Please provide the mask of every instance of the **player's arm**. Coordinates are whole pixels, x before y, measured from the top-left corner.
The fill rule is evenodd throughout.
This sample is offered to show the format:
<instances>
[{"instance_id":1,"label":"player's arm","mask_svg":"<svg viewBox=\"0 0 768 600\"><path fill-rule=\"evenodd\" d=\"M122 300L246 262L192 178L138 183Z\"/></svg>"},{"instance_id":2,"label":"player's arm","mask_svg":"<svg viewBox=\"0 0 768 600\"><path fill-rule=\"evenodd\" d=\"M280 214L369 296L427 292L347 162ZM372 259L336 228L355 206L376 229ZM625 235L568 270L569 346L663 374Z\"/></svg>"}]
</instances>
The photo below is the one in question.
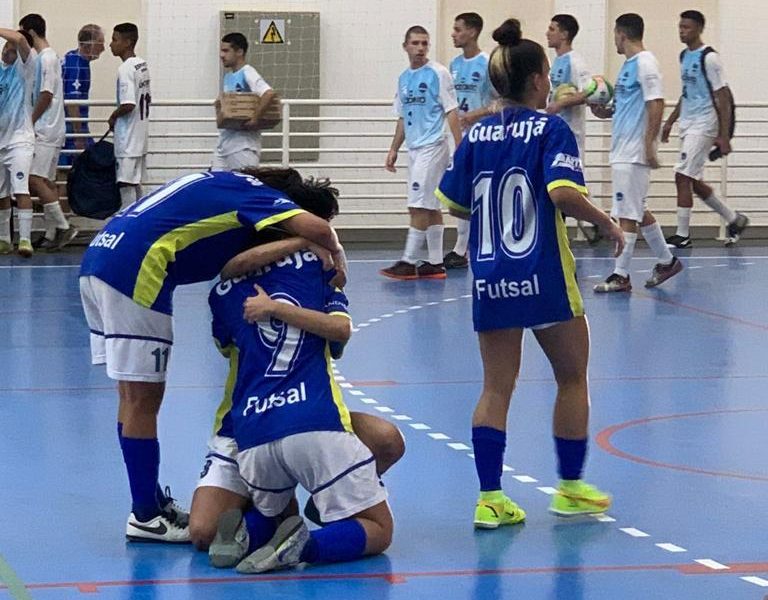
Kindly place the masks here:
<instances>
[{"instance_id":1,"label":"player's arm","mask_svg":"<svg viewBox=\"0 0 768 600\"><path fill-rule=\"evenodd\" d=\"M0 37L15 44L19 55L22 59L22 62L26 63L28 57L31 51L31 49L25 37L19 32L15 30L4 28L0 28Z\"/></svg>"},{"instance_id":2,"label":"player's arm","mask_svg":"<svg viewBox=\"0 0 768 600\"><path fill-rule=\"evenodd\" d=\"M729 154L731 150L730 141L730 134L732 123L731 124L733 110L732 105L732 97L726 85L714 92L714 96L716 112L718 116L719 130L718 136L714 142L720 149L723 155Z\"/></svg>"},{"instance_id":3,"label":"player's arm","mask_svg":"<svg viewBox=\"0 0 768 600\"><path fill-rule=\"evenodd\" d=\"M599 209L584 196L579 189L569 186L561 186L550 190L549 195L556 207L566 215L581 221L587 221L597 226L604 237L615 243L615 256L619 256L623 250L624 244L623 232L610 218L605 212Z\"/></svg>"},{"instance_id":4,"label":"player's arm","mask_svg":"<svg viewBox=\"0 0 768 600\"><path fill-rule=\"evenodd\" d=\"M108 121L110 130L113 130L117 119L124 117L132 113L136 105L133 103L120 104L120 105L110 116Z\"/></svg>"},{"instance_id":5,"label":"player's arm","mask_svg":"<svg viewBox=\"0 0 768 600\"><path fill-rule=\"evenodd\" d=\"M53 100L51 71L52 65L47 60L41 66L42 73L41 76L41 89L37 100L34 105L31 117L32 122L36 123L39 119L47 110L50 106Z\"/></svg>"},{"instance_id":6,"label":"player's arm","mask_svg":"<svg viewBox=\"0 0 768 600\"><path fill-rule=\"evenodd\" d=\"M462 137L462 129L458 114L458 111L455 109L446 113L446 118L451 132L454 138L455 144L457 148L461 141Z\"/></svg>"},{"instance_id":7,"label":"player's arm","mask_svg":"<svg viewBox=\"0 0 768 600\"><path fill-rule=\"evenodd\" d=\"M269 89L260 96L259 102L255 108L253 115L250 120L244 123L243 128L249 130L256 130L260 128L259 120L266 111L276 95L273 89Z\"/></svg>"},{"instance_id":8,"label":"player's arm","mask_svg":"<svg viewBox=\"0 0 768 600\"><path fill-rule=\"evenodd\" d=\"M271 318L276 318L288 324L333 342L347 343L351 335L351 322L348 315L330 314L293 305L273 300L259 285L255 283L254 288L257 294L246 299L244 303L244 319L250 323Z\"/></svg>"},{"instance_id":9,"label":"player's arm","mask_svg":"<svg viewBox=\"0 0 768 600\"><path fill-rule=\"evenodd\" d=\"M119 106L110 116L108 121L110 130L114 129L115 123L117 119L125 117L133 112L136 106L134 101L135 95L135 82L130 74L119 74L118 87L118 100Z\"/></svg>"},{"instance_id":10,"label":"player's arm","mask_svg":"<svg viewBox=\"0 0 768 600\"><path fill-rule=\"evenodd\" d=\"M586 100L587 96L585 92L581 91L577 91L564 97L563 99L550 103L546 108L546 112L550 114L556 114L565 109L575 106L586 104Z\"/></svg>"},{"instance_id":11,"label":"player's arm","mask_svg":"<svg viewBox=\"0 0 768 600\"><path fill-rule=\"evenodd\" d=\"M678 120L681 110L682 96L676 105L674 109L665 122L662 130L661 139L662 143L667 143L669 139L673 125Z\"/></svg>"},{"instance_id":12,"label":"player's arm","mask_svg":"<svg viewBox=\"0 0 768 600\"><path fill-rule=\"evenodd\" d=\"M664 102L662 98L645 101L647 124L644 143L645 147L647 164L652 168L657 168L660 166L658 161L656 144L661 126L662 116L663 118Z\"/></svg>"},{"instance_id":13,"label":"player's arm","mask_svg":"<svg viewBox=\"0 0 768 600\"><path fill-rule=\"evenodd\" d=\"M328 270L333 267L333 262L329 251L301 237L294 237L253 247L239 254L226 263L221 273L221 279L228 279L239 276L272 263L303 249L308 249L318 256L323 263L324 270Z\"/></svg>"},{"instance_id":14,"label":"player's arm","mask_svg":"<svg viewBox=\"0 0 768 600\"><path fill-rule=\"evenodd\" d=\"M396 172L395 164L397 160L398 152L400 148L405 140L404 122L402 117L398 119L394 136L388 153L386 158L385 165L386 170L392 172Z\"/></svg>"}]
</instances>

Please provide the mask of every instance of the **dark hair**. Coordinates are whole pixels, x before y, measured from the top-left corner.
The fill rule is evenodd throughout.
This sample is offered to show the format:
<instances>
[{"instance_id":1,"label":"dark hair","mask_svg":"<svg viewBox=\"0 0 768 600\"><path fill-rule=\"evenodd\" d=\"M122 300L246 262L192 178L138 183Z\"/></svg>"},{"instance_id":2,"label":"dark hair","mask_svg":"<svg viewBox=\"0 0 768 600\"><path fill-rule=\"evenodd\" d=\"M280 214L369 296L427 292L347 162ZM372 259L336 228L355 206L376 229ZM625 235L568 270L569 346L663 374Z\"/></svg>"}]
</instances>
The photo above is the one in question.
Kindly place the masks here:
<instances>
[{"instance_id":1,"label":"dark hair","mask_svg":"<svg viewBox=\"0 0 768 600\"><path fill-rule=\"evenodd\" d=\"M428 32L423 26L417 25L412 26L406 31L404 43L408 43L409 37L413 34L423 34L429 36Z\"/></svg>"},{"instance_id":2,"label":"dark hair","mask_svg":"<svg viewBox=\"0 0 768 600\"><path fill-rule=\"evenodd\" d=\"M466 12L460 14L455 17L454 21L463 21L466 27L471 28L477 30L478 36L482 31L484 23L482 17L478 13L472 12Z\"/></svg>"},{"instance_id":3,"label":"dark hair","mask_svg":"<svg viewBox=\"0 0 768 600\"><path fill-rule=\"evenodd\" d=\"M22 18L19 23L20 28L26 31L34 31L39 36L44 38L46 35L46 23L44 18L40 14L31 13Z\"/></svg>"},{"instance_id":4,"label":"dark hair","mask_svg":"<svg viewBox=\"0 0 768 600\"><path fill-rule=\"evenodd\" d=\"M114 31L121 35L124 38L131 42L132 45L135 46L138 40L138 29L135 24L126 22L119 24L114 27Z\"/></svg>"},{"instance_id":5,"label":"dark hair","mask_svg":"<svg viewBox=\"0 0 768 600\"><path fill-rule=\"evenodd\" d=\"M640 15L633 13L627 13L618 17L615 22L616 28L620 30L631 40L642 40L644 33L644 23L643 19Z\"/></svg>"},{"instance_id":6,"label":"dark hair","mask_svg":"<svg viewBox=\"0 0 768 600\"><path fill-rule=\"evenodd\" d=\"M520 102L524 99L530 77L536 73L542 73L546 59L546 55L542 46L533 41L522 38L521 26L519 20L511 18L507 20L493 32L492 37L499 44L491 54L489 62L489 73L491 82L500 95L505 98Z\"/></svg>"},{"instance_id":7,"label":"dark hair","mask_svg":"<svg viewBox=\"0 0 768 600\"><path fill-rule=\"evenodd\" d=\"M241 172L257 178L267 186L284 193L299 206L309 212L325 220L330 220L339 213L338 199L339 191L330 185L330 180L309 178L304 180L296 169L288 168L249 167L241 169Z\"/></svg>"},{"instance_id":8,"label":"dark hair","mask_svg":"<svg viewBox=\"0 0 768 600\"><path fill-rule=\"evenodd\" d=\"M247 53L248 47L248 42L246 38L243 34L236 32L226 34L222 37L221 42L230 44L235 50L241 49L244 54Z\"/></svg>"},{"instance_id":9,"label":"dark hair","mask_svg":"<svg viewBox=\"0 0 768 600\"><path fill-rule=\"evenodd\" d=\"M680 19L689 19L695 22L703 29L705 25L705 18L703 14L699 11L695 10L686 10L680 14Z\"/></svg>"},{"instance_id":10,"label":"dark hair","mask_svg":"<svg viewBox=\"0 0 768 600\"><path fill-rule=\"evenodd\" d=\"M569 14L558 14L552 17L551 21L557 23L560 29L567 33L569 42L575 38L579 30L579 25L577 19L573 16Z\"/></svg>"},{"instance_id":11,"label":"dark hair","mask_svg":"<svg viewBox=\"0 0 768 600\"><path fill-rule=\"evenodd\" d=\"M97 39L98 35L102 33L102 29L99 25L93 24L86 24L79 30L77 38L78 43L87 43L92 42Z\"/></svg>"},{"instance_id":12,"label":"dark hair","mask_svg":"<svg viewBox=\"0 0 768 600\"><path fill-rule=\"evenodd\" d=\"M34 46L33 45L33 39L31 35L26 31L22 29L18 31L25 39L30 47Z\"/></svg>"}]
</instances>

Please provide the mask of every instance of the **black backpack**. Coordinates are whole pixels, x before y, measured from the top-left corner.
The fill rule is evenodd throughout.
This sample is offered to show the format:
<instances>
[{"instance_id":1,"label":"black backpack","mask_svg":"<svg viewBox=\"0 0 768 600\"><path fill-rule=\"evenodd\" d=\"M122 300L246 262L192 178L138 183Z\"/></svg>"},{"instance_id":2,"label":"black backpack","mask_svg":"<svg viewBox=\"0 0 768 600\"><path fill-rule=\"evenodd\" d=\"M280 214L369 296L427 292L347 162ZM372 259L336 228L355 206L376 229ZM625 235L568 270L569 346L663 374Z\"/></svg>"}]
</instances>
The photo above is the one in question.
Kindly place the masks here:
<instances>
[{"instance_id":1,"label":"black backpack","mask_svg":"<svg viewBox=\"0 0 768 600\"><path fill-rule=\"evenodd\" d=\"M105 219L118 211L121 207L121 200L116 178L116 163L113 144L105 140L106 134L99 141L88 147L74 159L72 166L67 178L67 194L72 211L78 215L95 219Z\"/></svg>"},{"instance_id":2,"label":"black backpack","mask_svg":"<svg viewBox=\"0 0 768 600\"><path fill-rule=\"evenodd\" d=\"M700 68L708 89L713 106L719 116L719 110L716 102L713 88L706 72L706 56L711 53L716 52L713 48L708 46L702 52L700 58ZM730 100L731 112L730 128L728 134L729 140L733 138L736 124L735 100L730 86L725 85L725 89ZM716 145L709 153L709 160L713 161L722 157L722 153ZM680 62L682 63L685 53L684 49L680 54Z\"/></svg>"}]
</instances>

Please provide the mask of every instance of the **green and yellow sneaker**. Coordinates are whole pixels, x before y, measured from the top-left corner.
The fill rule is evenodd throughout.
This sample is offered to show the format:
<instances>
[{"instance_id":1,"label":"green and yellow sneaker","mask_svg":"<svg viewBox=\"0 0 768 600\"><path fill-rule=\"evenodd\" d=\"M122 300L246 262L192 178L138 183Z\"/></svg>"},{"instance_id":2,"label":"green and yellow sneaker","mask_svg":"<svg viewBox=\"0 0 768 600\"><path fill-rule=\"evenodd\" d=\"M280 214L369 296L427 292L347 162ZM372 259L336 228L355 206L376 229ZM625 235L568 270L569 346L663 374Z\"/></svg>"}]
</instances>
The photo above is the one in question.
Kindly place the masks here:
<instances>
[{"instance_id":1,"label":"green and yellow sneaker","mask_svg":"<svg viewBox=\"0 0 768 600\"><path fill-rule=\"evenodd\" d=\"M476 506L474 520L474 524L475 528L484 529L495 529L500 526L517 524L525 521L526 513L518 505L500 491L482 492Z\"/></svg>"},{"instance_id":2,"label":"green and yellow sneaker","mask_svg":"<svg viewBox=\"0 0 768 600\"><path fill-rule=\"evenodd\" d=\"M550 507L550 512L559 516L567 517L588 514L605 513L611 506L611 496L595 487L580 480L562 480L557 492L553 497Z\"/></svg>"},{"instance_id":3,"label":"green and yellow sneaker","mask_svg":"<svg viewBox=\"0 0 768 600\"><path fill-rule=\"evenodd\" d=\"M30 240L26 239L20 239L18 243L17 251L20 256L24 258L30 258L34 253L34 251Z\"/></svg>"},{"instance_id":4,"label":"green and yellow sneaker","mask_svg":"<svg viewBox=\"0 0 768 600\"><path fill-rule=\"evenodd\" d=\"M4 240L0 240L0 255L6 255L11 253L12 252L13 248L10 242Z\"/></svg>"}]
</instances>

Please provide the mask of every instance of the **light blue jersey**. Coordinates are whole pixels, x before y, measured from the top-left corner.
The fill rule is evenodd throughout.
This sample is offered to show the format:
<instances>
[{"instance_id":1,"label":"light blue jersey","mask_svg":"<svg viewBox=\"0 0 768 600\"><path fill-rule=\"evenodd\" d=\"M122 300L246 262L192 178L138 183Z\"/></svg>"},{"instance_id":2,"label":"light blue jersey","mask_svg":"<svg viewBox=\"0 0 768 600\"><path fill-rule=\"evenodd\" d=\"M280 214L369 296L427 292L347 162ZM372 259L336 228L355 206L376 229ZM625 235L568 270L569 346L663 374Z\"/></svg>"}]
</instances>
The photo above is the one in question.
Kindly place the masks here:
<instances>
[{"instance_id":1,"label":"light blue jersey","mask_svg":"<svg viewBox=\"0 0 768 600\"><path fill-rule=\"evenodd\" d=\"M610 163L633 163L646 164L645 139L647 125L646 102L657 99L663 99L661 72L655 57L648 51L642 51L625 61L620 71L614 90L615 111L613 116L612 143L610 158Z\"/></svg>"},{"instance_id":2,"label":"light blue jersey","mask_svg":"<svg viewBox=\"0 0 768 600\"><path fill-rule=\"evenodd\" d=\"M706 78L702 70L702 56L707 46L703 46L693 51L686 49L681 56L681 68L682 88L680 122L681 134L692 133L716 136L718 129L718 116L713 104L710 90L707 81L712 85L712 91L717 91L726 85L719 56L715 51L709 51L705 57Z\"/></svg>"},{"instance_id":3,"label":"light blue jersey","mask_svg":"<svg viewBox=\"0 0 768 600\"><path fill-rule=\"evenodd\" d=\"M551 92L549 102L553 101L556 88L563 84L571 84L581 91L585 89L591 77L590 73L581 55L573 51L571 51L556 57L552 63L550 71ZM583 156L585 137L585 106L581 104L564 109L558 113L572 130L579 144L580 152Z\"/></svg>"},{"instance_id":4,"label":"light blue jersey","mask_svg":"<svg viewBox=\"0 0 768 600\"><path fill-rule=\"evenodd\" d=\"M10 65L0 62L0 148L6 148L20 144L34 144L34 132L31 120L31 106L29 102L29 83L33 76L34 60L31 52L25 63L19 55L15 62Z\"/></svg>"},{"instance_id":5,"label":"light blue jersey","mask_svg":"<svg viewBox=\"0 0 768 600\"><path fill-rule=\"evenodd\" d=\"M255 93L261 96L272 89L259 73L250 65L245 65L236 71L225 74L222 88L224 93ZM216 152L220 156L225 156L248 149L259 152L261 148L261 136L259 131L228 129L220 129Z\"/></svg>"},{"instance_id":6,"label":"light blue jersey","mask_svg":"<svg viewBox=\"0 0 768 600\"><path fill-rule=\"evenodd\" d=\"M435 144L443 140L444 134L445 115L458 107L453 81L449 72L445 67L430 60L420 69L407 69L399 77L397 93L394 104L396 114L403 119L406 145L411 150Z\"/></svg>"},{"instance_id":7,"label":"light blue jersey","mask_svg":"<svg viewBox=\"0 0 768 600\"><path fill-rule=\"evenodd\" d=\"M456 57L451 61L449 69L454 82L459 110L464 113L477 110L487 106L491 100L492 88L489 77L488 68L489 54L482 52L468 60L463 54Z\"/></svg>"}]
</instances>

